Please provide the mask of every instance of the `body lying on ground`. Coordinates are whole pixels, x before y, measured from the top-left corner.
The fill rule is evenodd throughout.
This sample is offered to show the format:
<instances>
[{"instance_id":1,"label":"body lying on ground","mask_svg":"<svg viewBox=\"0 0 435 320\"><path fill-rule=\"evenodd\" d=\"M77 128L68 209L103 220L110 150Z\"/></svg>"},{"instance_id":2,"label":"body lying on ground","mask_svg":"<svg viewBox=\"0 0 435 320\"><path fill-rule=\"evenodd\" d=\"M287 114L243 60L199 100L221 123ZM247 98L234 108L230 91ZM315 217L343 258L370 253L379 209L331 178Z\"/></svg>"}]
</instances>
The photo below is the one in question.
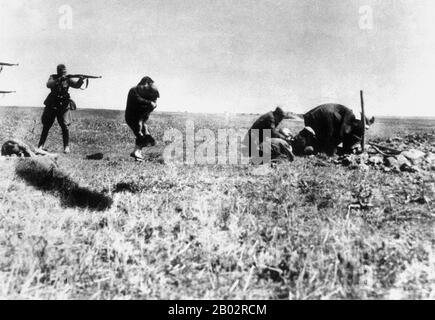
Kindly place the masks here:
<instances>
[{"instance_id":1,"label":"body lying on ground","mask_svg":"<svg viewBox=\"0 0 435 320\"><path fill-rule=\"evenodd\" d=\"M270 157L272 161L293 161L294 157L291 146L287 140L279 138L269 138L264 141L260 146L260 152L262 155L266 152L271 152L271 157Z\"/></svg>"},{"instance_id":2,"label":"body lying on ground","mask_svg":"<svg viewBox=\"0 0 435 320\"><path fill-rule=\"evenodd\" d=\"M56 158L58 154L53 154L45 151L39 148L32 147L21 141L13 139L10 139L3 144L1 150L1 155L7 157L13 156L22 157L48 156Z\"/></svg>"}]
</instances>

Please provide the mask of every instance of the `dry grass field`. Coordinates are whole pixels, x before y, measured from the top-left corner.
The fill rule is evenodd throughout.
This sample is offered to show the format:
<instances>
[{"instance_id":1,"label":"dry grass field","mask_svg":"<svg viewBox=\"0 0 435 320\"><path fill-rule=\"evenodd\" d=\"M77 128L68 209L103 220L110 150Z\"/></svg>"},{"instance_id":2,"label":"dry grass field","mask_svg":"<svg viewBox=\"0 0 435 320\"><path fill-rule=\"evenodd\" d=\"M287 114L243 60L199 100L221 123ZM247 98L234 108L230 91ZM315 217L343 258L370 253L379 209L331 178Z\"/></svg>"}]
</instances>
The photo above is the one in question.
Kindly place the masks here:
<instances>
[{"instance_id":1,"label":"dry grass field","mask_svg":"<svg viewBox=\"0 0 435 320\"><path fill-rule=\"evenodd\" d=\"M120 111L80 110L74 113L71 137L72 154L59 156L56 167L46 159L1 159L0 164L0 298L5 299L403 299L435 299L435 172L422 165L418 172L386 172L375 167L351 168L337 164L322 157L298 158L293 162L270 166L190 165L163 163L161 154L165 144L162 139L165 130L171 128L184 130L186 120L194 121L195 129L248 128L257 115L215 115L176 113L152 114L149 125L159 144L146 151L147 162L137 163L129 157L134 141ZM379 119L371 130L369 138L382 142L395 137L425 152L435 152L435 119ZM33 145L37 144L41 128L39 120L42 108L1 108L0 113L0 142L15 137ZM60 131L56 123L50 133L47 146L52 153L62 151ZM282 124L296 133L304 126L301 122L287 121ZM98 152L104 153L103 160L87 160L86 156ZM416 141L407 139L408 135L418 135Z\"/></svg>"}]
</instances>

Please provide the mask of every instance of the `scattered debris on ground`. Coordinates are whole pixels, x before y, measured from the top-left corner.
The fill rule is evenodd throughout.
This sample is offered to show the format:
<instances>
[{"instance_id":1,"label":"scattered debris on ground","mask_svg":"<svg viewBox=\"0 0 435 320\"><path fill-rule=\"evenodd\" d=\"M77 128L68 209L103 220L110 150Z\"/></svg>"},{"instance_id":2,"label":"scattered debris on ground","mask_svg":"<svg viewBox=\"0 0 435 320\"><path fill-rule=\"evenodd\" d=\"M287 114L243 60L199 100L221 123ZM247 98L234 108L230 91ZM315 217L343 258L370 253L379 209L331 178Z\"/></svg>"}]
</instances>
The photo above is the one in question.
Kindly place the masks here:
<instances>
[{"instance_id":1,"label":"scattered debris on ground","mask_svg":"<svg viewBox=\"0 0 435 320\"><path fill-rule=\"evenodd\" d=\"M377 140L370 143L367 147L366 152L358 154L344 155L332 160L333 163L340 164L348 167L354 169L358 168L366 170L366 169L373 168L387 172L409 172L413 173L423 171L435 171L435 131L434 133L416 134L406 136L402 138L396 137L382 141Z\"/></svg>"},{"instance_id":2,"label":"scattered debris on ground","mask_svg":"<svg viewBox=\"0 0 435 320\"><path fill-rule=\"evenodd\" d=\"M87 154L86 159L91 160L100 160L104 159L104 154L102 153L96 153L94 154L88 155Z\"/></svg>"}]
</instances>

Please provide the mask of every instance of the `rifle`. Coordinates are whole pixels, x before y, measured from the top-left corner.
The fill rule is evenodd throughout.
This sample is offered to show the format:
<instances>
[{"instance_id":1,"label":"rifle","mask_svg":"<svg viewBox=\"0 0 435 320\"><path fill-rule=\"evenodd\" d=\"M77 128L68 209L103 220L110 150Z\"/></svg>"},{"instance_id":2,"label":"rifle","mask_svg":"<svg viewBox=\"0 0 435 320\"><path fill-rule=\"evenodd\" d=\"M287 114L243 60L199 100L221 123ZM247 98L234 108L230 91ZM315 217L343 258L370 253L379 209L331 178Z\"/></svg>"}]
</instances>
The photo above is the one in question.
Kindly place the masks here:
<instances>
[{"instance_id":1,"label":"rifle","mask_svg":"<svg viewBox=\"0 0 435 320\"><path fill-rule=\"evenodd\" d=\"M0 62L0 66L18 66L19 64L6 63Z\"/></svg>"},{"instance_id":2,"label":"rifle","mask_svg":"<svg viewBox=\"0 0 435 320\"><path fill-rule=\"evenodd\" d=\"M99 79L103 77L101 76L95 76L79 74L74 74L72 75L68 75L65 77L70 78L77 78L94 79Z\"/></svg>"},{"instance_id":3,"label":"rifle","mask_svg":"<svg viewBox=\"0 0 435 320\"><path fill-rule=\"evenodd\" d=\"M18 64L6 63L0 62L0 74L2 71L4 66L18 66Z\"/></svg>"},{"instance_id":4,"label":"rifle","mask_svg":"<svg viewBox=\"0 0 435 320\"><path fill-rule=\"evenodd\" d=\"M70 75L66 75L64 78L68 79L77 78L83 78L86 80L86 84L85 88L79 88L83 90L84 90L88 87L89 83L89 79L100 79L103 77L101 76L96 76L80 74L74 74Z\"/></svg>"}]
</instances>

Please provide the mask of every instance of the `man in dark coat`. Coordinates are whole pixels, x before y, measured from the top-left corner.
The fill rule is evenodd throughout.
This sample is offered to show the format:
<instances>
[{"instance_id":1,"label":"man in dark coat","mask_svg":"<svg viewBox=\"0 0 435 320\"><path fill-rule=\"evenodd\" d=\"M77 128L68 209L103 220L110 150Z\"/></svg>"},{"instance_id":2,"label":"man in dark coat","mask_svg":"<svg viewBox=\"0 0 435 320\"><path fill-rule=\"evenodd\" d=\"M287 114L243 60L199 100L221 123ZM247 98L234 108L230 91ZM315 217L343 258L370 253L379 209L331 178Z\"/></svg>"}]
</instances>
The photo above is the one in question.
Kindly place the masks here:
<instances>
[{"instance_id":1,"label":"man in dark coat","mask_svg":"<svg viewBox=\"0 0 435 320\"><path fill-rule=\"evenodd\" d=\"M353 112L348 108L342 105L336 104L327 104L316 107L304 115L305 126L310 127L314 130L317 140L318 152L325 152L329 155L333 155L336 153L338 144L343 143L343 149L345 152L349 152L353 146L361 140L364 126L369 126L375 121L374 117L370 120L366 119L362 120L357 120Z\"/></svg>"},{"instance_id":2,"label":"man in dark coat","mask_svg":"<svg viewBox=\"0 0 435 320\"><path fill-rule=\"evenodd\" d=\"M53 124L55 119L57 119L62 131L64 150L65 153L70 153L69 142L69 131L68 127L70 124L70 110L75 108L75 104L71 99L68 91L70 87L78 89L83 85L84 79L80 78L76 81L67 78L67 70L65 65L62 64L57 66L57 74L51 75L47 83L47 88L52 90L44 102L45 108L41 120L42 120L43 128L38 146L38 149L45 150L44 146L50 130Z\"/></svg>"},{"instance_id":3,"label":"man in dark coat","mask_svg":"<svg viewBox=\"0 0 435 320\"><path fill-rule=\"evenodd\" d=\"M135 149L130 155L138 161L143 161L144 159L141 152L144 147L149 146L155 146L155 141L148 129L146 122L149 118L150 114L154 111L157 106L157 100L160 96L159 92L153 81L150 77L144 77L136 87L131 88L128 95L125 116L126 122L133 132L136 138Z\"/></svg>"},{"instance_id":4,"label":"man in dark coat","mask_svg":"<svg viewBox=\"0 0 435 320\"><path fill-rule=\"evenodd\" d=\"M263 142L263 130L271 129L271 138L277 138L281 139L286 140L287 137L280 132L277 128L283 119L288 119L292 118L284 112L281 107L277 107L274 111L269 112L263 115L258 119L254 123L250 129L245 137L244 142L245 146L248 148L249 156L251 156L253 147L258 149ZM252 131L257 130L259 131Z\"/></svg>"}]
</instances>

